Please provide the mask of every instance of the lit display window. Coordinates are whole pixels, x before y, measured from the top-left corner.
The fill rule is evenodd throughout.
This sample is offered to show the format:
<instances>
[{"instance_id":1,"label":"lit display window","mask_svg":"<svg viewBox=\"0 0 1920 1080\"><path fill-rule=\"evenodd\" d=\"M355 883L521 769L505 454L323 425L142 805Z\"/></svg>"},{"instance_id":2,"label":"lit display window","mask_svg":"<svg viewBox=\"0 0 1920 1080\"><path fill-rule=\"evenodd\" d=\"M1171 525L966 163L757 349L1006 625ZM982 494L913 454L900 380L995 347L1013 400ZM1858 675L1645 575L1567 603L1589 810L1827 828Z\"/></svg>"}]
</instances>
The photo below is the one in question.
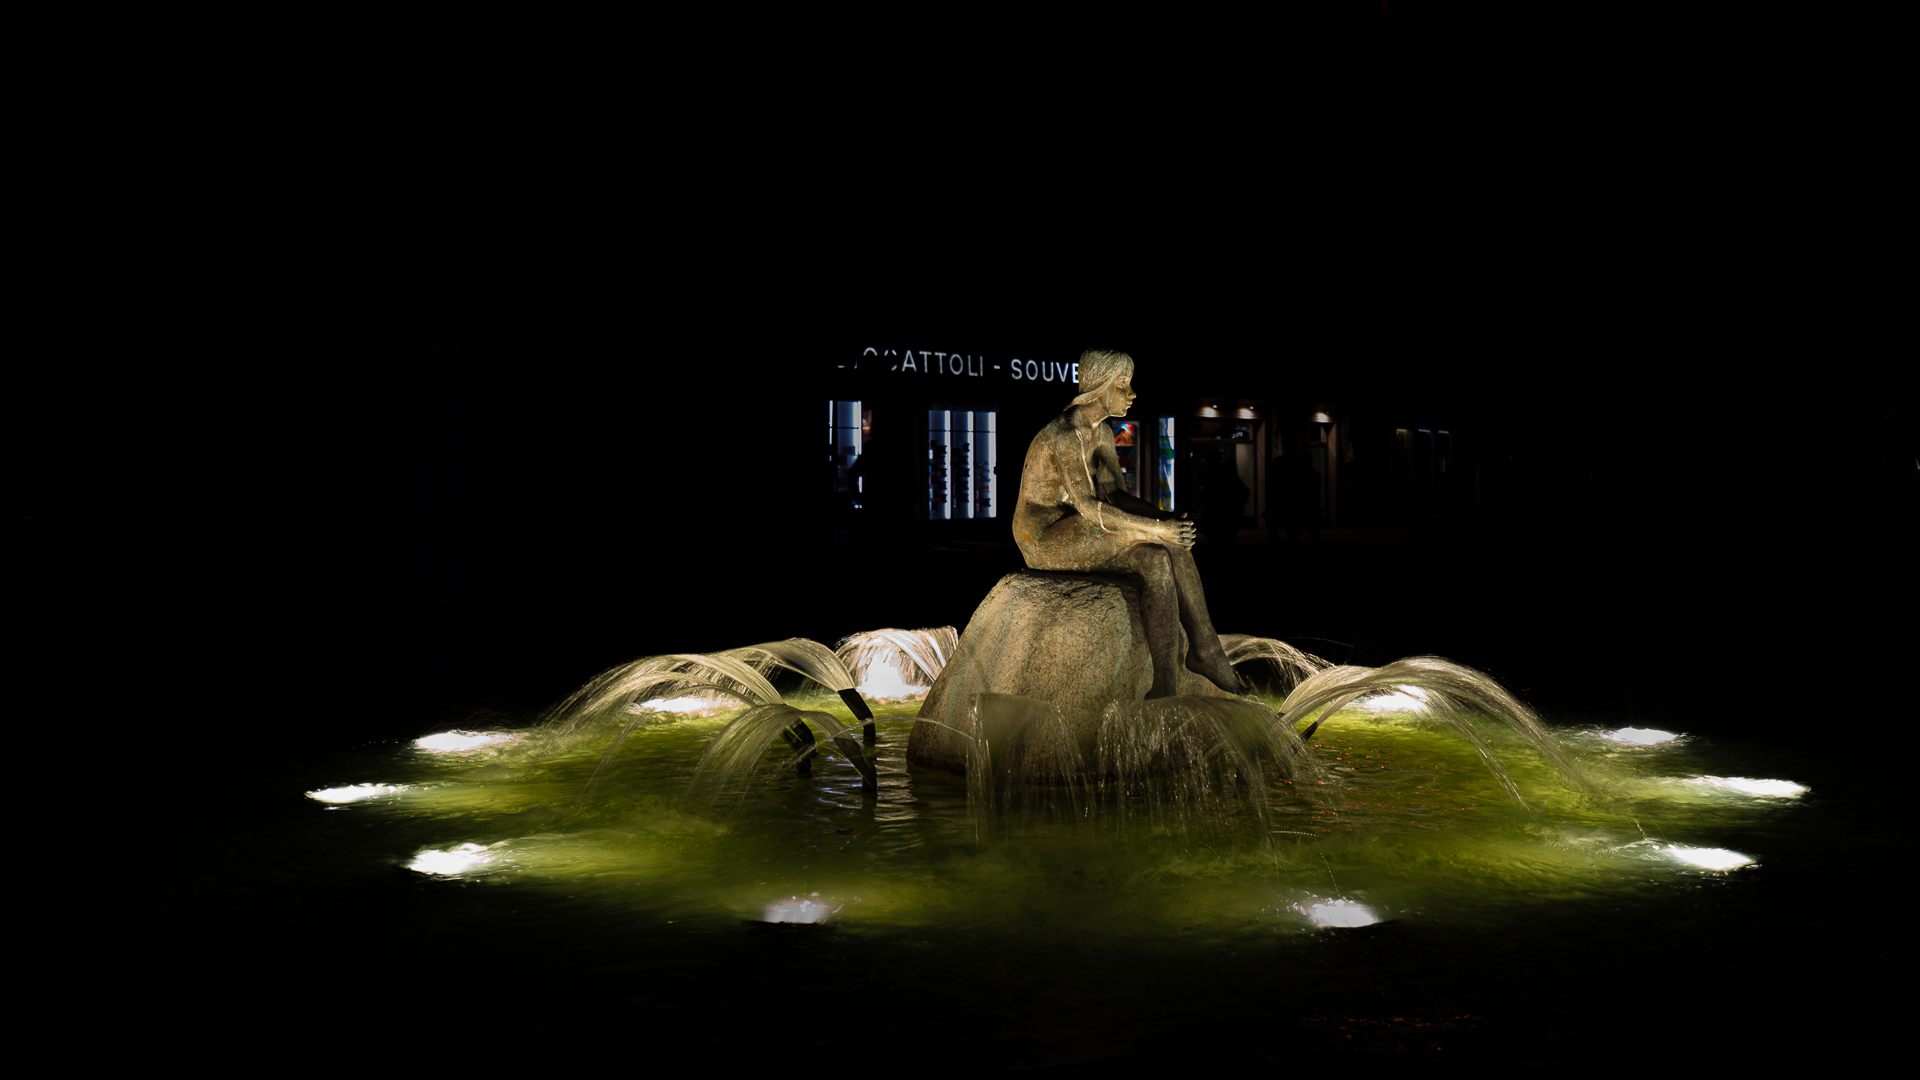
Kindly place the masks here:
<instances>
[{"instance_id":1,"label":"lit display window","mask_svg":"<svg viewBox=\"0 0 1920 1080\"><path fill-rule=\"evenodd\" d=\"M932 410L928 411L928 516L931 521L998 517L996 411Z\"/></svg>"},{"instance_id":2,"label":"lit display window","mask_svg":"<svg viewBox=\"0 0 1920 1080\"><path fill-rule=\"evenodd\" d=\"M834 471L835 493L851 499L854 505L859 505L863 478L851 474L852 467L864 451L865 414L860 401L829 401L829 428L830 458Z\"/></svg>"},{"instance_id":3,"label":"lit display window","mask_svg":"<svg viewBox=\"0 0 1920 1080\"><path fill-rule=\"evenodd\" d=\"M1153 449L1157 481L1157 505L1162 512L1175 510L1175 456L1174 427L1175 421L1173 417L1159 417L1156 422L1155 445Z\"/></svg>"},{"instance_id":4,"label":"lit display window","mask_svg":"<svg viewBox=\"0 0 1920 1080\"><path fill-rule=\"evenodd\" d=\"M1141 478L1138 466L1138 424L1133 421L1110 421L1113 430L1115 447L1122 475L1122 488L1136 497L1141 497Z\"/></svg>"}]
</instances>

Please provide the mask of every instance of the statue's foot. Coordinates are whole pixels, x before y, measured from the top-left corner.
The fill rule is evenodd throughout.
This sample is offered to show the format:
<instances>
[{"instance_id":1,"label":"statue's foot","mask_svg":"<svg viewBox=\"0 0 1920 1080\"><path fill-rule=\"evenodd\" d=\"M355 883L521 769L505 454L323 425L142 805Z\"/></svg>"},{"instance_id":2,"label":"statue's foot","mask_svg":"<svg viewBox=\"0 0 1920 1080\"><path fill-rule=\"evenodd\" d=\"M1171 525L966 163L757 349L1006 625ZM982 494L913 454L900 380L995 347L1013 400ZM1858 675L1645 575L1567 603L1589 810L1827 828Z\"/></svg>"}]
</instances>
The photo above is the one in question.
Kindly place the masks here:
<instances>
[{"instance_id":1,"label":"statue's foot","mask_svg":"<svg viewBox=\"0 0 1920 1080\"><path fill-rule=\"evenodd\" d=\"M1221 690L1235 697L1247 696L1252 693L1252 688L1236 677L1232 677L1224 681L1220 679L1209 677L1212 682Z\"/></svg>"},{"instance_id":2,"label":"statue's foot","mask_svg":"<svg viewBox=\"0 0 1920 1080\"><path fill-rule=\"evenodd\" d=\"M1251 688L1241 681L1231 666L1223 658L1216 663L1189 668L1196 673L1206 678L1222 691L1235 696L1245 696L1252 692Z\"/></svg>"}]
</instances>

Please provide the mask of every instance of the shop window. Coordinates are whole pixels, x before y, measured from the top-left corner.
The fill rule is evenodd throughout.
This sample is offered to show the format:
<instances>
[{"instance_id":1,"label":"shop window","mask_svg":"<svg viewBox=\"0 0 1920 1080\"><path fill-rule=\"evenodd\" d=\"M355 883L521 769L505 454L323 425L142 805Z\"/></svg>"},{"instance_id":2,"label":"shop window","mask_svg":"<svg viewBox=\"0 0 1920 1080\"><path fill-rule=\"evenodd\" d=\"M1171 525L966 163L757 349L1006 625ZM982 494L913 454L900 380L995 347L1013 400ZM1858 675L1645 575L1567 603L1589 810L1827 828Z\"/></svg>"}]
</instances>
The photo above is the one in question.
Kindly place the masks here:
<instances>
[{"instance_id":1,"label":"shop window","mask_svg":"<svg viewBox=\"0 0 1920 1080\"><path fill-rule=\"evenodd\" d=\"M837 496L850 499L854 505L859 506L863 478L850 475L853 465L864 451L863 447L866 416L860 401L829 401L829 450L833 473L834 490Z\"/></svg>"},{"instance_id":2,"label":"shop window","mask_svg":"<svg viewBox=\"0 0 1920 1080\"><path fill-rule=\"evenodd\" d=\"M1161 417L1156 420L1154 453L1157 484L1157 505L1162 512L1175 510L1175 421L1173 417Z\"/></svg>"},{"instance_id":3,"label":"shop window","mask_svg":"<svg viewBox=\"0 0 1920 1080\"><path fill-rule=\"evenodd\" d=\"M1110 421L1113 430L1115 447L1122 476L1122 489L1136 497L1141 497L1141 477L1138 465L1138 444L1142 441L1138 436L1139 426L1135 421Z\"/></svg>"},{"instance_id":4,"label":"shop window","mask_svg":"<svg viewBox=\"0 0 1920 1080\"><path fill-rule=\"evenodd\" d=\"M997 411L939 409L928 411L928 459L929 463L928 520L954 520L998 517L999 502L997 495Z\"/></svg>"}]
</instances>

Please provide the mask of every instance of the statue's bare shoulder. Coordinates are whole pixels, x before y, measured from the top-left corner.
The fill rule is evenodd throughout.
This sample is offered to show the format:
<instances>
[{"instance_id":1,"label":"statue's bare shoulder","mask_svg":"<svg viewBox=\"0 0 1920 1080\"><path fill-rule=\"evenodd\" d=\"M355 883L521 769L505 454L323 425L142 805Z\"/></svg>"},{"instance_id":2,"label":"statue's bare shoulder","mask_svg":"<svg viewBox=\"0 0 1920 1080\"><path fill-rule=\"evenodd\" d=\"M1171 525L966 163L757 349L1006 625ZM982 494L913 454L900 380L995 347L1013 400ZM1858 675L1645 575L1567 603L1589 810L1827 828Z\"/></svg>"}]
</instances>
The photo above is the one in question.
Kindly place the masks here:
<instances>
[{"instance_id":1,"label":"statue's bare shoulder","mask_svg":"<svg viewBox=\"0 0 1920 1080\"><path fill-rule=\"evenodd\" d=\"M1038 432L1031 443L1022 474L1021 501L1031 508L1070 512L1074 509L1074 488L1086 486L1085 479L1075 485L1076 474L1082 473L1083 451L1080 439L1066 414L1058 415Z\"/></svg>"}]
</instances>

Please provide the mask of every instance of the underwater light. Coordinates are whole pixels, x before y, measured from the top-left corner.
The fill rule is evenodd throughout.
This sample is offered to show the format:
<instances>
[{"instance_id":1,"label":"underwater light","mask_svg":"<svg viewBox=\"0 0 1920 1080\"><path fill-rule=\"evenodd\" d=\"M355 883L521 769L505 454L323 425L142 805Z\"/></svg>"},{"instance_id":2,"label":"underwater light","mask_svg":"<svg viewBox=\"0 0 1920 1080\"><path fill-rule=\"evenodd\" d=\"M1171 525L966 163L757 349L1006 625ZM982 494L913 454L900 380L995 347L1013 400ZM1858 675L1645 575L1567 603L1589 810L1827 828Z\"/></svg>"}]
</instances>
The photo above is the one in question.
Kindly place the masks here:
<instances>
[{"instance_id":1,"label":"underwater light","mask_svg":"<svg viewBox=\"0 0 1920 1080\"><path fill-rule=\"evenodd\" d=\"M813 899L804 899L795 897L772 904L767 907L764 921L771 923L817 923L822 921L832 912L825 904Z\"/></svg>"},{"instance_id":2,"label":"underwater light","mask_svg":"<svg viewBox=\"0 0 1920 1080\"><path fill-rule=\"evenodd\" d=\"M471 732L455 730L427 736L413 741L416 748L436 753L461 752L485 746L516 741L520 736L503 733Z\"/></svg>"},{"instance_id":3,"label":"underwater light","mask_svg":"<svg viewBox=\"0 0 1920 1080\"><path fill-rule=\"evenodd\" d=\"M1638 745L1652 745L1670 741L1680 737L1675 733L1654 729L1622 728L1603 736L1613 741Z\"/></svg>"},{"instance_id":4,"label":"underwater light","mask_svg":"<svg viewBox=\"0 0 1920 1080\"><path fill-rule=\"evenodd\" d=\"M359 784L355 785L310 791L306 793L308 798L327 803L342 804L383 795L393 794L407 790L407 785Z\"/></svg>"},{"instance_id":5,"label":"underwater light","mask_svg":"<svg viewBox=\"0 0 1920 1080\"><path fill-rule=\"evenodd\" d=\"M677 713L697 713L704 714L736 706L737 703L715 698L696 696L683 696L674 698L656 698L638 704L632 707L640 711L657 711Z\"/></svg>"},{"instance_id":6,"label":"underwater light","mask_svg":"<svg viewBox=\"0 0 1920 1080\"><path fill-rule=\"evenodd\" d=\"M420 872L450 876L461 874L491 861L494 856L481 846L473 843L465 843L449 850L423 850L406 867Z\"/></svg>"},{"instance_id":7,"label":"underwater light","mask_svg":"<svg viewBox=\"0 0 1920 1080\"><path fill-rule=\"evenodd\" d=\"M1732 777L1701 776L1688 779L1688 783L1731 790L1757 796L1784 797L1797 797L1810 789L1802 785L1785 780Z\"/></svg>"},{"instance_id":8,"label":"underwater light","mask_svg":"<svg viewBox=\"0 0 1920 1080\"><path fill-rule=\"evenodd\" d=\"M918 696L926 693L930 687L906 684L894 663L885 657L873 661L864 672L865 680L856 688L864 697L872 699L892 699Z\"/></svg>"},{"instance_id":9,"label":"underwater light","mask_svg":"<svg viewBox=\"0 0 1920 1080\"><path fill-rule=\"evenodd\" d=\"M1754 859L1749 856L1726 849L1706 849L1677 846L1667 847L1666 853L1681 861L1704 868L1718 870L1728 870L1754 863Z\"/></svg>"},{"instance_id":10,"label":"underwater light","mask_svg":"<svg viewBox=\"0 0 1920 1080\"><path fill-rule=\"evenodd\" d=\"M1428 695L1419 687L1408 686L1397 688L1395 692L1390 692L1369 697L1356 702L1356 707L1374 712L1417 711L1424 710L1430 702Z\"/></svg>"},{"instance_id":11,"label":"underwater light","mask_svg":"<svg viewBox=\"0 0 1920 1080\"><path fill-rule=\"evenodd\" d=\"M1335 928L1368 926L1381 921L1375 913L1365 906L1346 899L1337 899L1299 906L1298 909L1319 927Z\"/></svg>"}]
</instances>

